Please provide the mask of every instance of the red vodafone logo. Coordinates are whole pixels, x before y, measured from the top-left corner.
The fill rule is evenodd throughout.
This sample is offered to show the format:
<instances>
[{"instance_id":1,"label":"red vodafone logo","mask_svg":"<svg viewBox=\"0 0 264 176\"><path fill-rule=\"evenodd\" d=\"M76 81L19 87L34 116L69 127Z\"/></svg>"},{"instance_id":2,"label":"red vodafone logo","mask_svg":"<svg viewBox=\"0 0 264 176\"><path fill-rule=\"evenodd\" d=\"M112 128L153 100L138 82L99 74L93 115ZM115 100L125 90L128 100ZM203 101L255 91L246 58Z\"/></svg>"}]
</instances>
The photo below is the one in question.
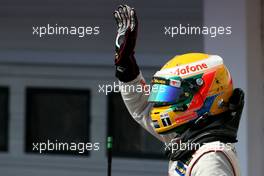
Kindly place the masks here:
<instances>
[{"instance_id":1,"label":"red vodafone logo","mask_svg":"<svg viewBox=\"0 0 264 176\"><path fill-rule=\"evenodd\" d=\"M208 68L207 64L206 63L203 63L199 64L190 66L188 65L182 68L178 68L175 70L171 71L171 74L177 74L178 76L187 74L202 70Z\"/></svg>"}]
</instances>

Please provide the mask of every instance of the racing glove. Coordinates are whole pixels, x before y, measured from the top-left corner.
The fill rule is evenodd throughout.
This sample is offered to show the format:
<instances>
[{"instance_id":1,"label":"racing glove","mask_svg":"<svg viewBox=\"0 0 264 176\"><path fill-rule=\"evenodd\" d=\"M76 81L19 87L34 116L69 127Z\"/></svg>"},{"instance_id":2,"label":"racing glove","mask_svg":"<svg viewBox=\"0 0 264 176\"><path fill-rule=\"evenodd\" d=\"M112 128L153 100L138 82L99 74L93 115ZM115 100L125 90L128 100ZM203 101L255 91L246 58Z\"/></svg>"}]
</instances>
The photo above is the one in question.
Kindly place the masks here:
<instances>
[{"instance_id":1,"label":"racing glove","mask_svg":"<svg viewBox=\"0 0 264 176\"><path fill-rule=\"evenodd\" d=\"M128 82L134 80L139 74L139 69L134 56L134 51L136 43L138 23L136 13L134 9L126 5L120 5L116 11L114 13L114 17L117 23L117 35L115 43L115 61L116 71L115 75L120 81L124 82Z\"/></svg>"}]
</instances>

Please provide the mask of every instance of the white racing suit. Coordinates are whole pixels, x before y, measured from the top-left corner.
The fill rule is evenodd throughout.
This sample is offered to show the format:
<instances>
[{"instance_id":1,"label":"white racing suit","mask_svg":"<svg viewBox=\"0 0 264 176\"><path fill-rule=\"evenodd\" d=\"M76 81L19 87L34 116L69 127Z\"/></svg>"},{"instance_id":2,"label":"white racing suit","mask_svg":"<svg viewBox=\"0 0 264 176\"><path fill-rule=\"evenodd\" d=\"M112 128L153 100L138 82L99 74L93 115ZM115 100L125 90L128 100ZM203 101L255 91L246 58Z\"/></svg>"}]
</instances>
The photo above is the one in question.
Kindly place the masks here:
<instances>
[{"instance_id":1,"label":"white racing suit","mask_svg":"<svg viewBox=\"0 0 264 176\"><path fill-rule=\"evenodd\" d=\"M228 146L218 141L207 143L202 146L193 154L191 159L188 165L179 161L170 161L168 175L171 176L240 176L240 173L237 159L233 144L228 145ZM152 104L147 102L148 98L148 90L142 91L127 91L125 86L134 86L134 87L146 85L143 77L140 72L137 78L132 81L126 83L120 82L121 90L122 97L125 103L125 104L133 118L144 128L153 135L161 141L165 143L169 143L176 136L173 134L163 135L157 134L154 130L151 119L149 113L152 107Z\"/></svg>"}]
</instances>

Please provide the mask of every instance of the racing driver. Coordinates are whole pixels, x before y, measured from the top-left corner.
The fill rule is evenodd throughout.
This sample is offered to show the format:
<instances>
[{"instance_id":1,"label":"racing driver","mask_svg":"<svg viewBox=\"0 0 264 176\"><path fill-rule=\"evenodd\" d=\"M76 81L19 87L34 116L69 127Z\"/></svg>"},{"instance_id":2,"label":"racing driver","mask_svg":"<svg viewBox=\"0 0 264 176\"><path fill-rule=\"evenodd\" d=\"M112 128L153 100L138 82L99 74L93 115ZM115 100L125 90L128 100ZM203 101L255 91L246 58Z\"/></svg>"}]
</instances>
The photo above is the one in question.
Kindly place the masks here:
<instances>
[{"instance_id":1,"label":"racing driver","mask_svg":"<svg viewBox=\"0 0 264 176\"><path fill-rule=\"evenodd\" d=\"M242 90L238 88L234 89L231 76L221 57L221 56L202 53L186 53L188 54L178 55L170 60L158 71L154 75L151 82L151 90L143 89L145 91L140 92L136 92L121 90L121 94L125 104L133 118L145 129L161 141L165 143L166 152L169 159L169 176L240 176L240 171L234 145L237 141L237 132L244 103L244 94ZM120 5L114 13L114 16L117 22L117 35L115 43L115 66L116 70L115 75L119 79L121 87L126 85L133 86L140 85L145 88L146 83L139 69L134 56L138 27L138 21L135 9L125 5ZM184 145L184 150L180 147Z\"/></svg>"}]
</instances>

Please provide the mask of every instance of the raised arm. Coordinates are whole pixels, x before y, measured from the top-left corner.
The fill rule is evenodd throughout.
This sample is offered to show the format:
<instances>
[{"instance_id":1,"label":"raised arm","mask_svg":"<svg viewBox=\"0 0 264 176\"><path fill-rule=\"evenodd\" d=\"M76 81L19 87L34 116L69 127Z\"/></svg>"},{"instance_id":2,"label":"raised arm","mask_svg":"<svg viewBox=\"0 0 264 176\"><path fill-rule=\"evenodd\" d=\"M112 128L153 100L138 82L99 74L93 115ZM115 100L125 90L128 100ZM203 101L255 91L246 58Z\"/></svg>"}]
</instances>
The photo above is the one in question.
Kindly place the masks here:
<instances>
[{"instance_id":1,"label":"raised arm","mask_svg":"<svg viewBox=\"0 0 264 176\"><path fill-rule=\"evenodd\" d=\"M148 100L149 91L144 79L140 72L134 56L134 51L136 43L138 24L136 13L134 9L126 5L120 5L114 13L115 18L118 26L117 35L115 43L115 49L116 53L115 56L116 76L120 81L122 97L127 108L134 119L143 127L160 140L164 140L160 136L155 133L153 129L151 120L149 116L149 111L151 107L147 100Z\"/></svg>"}]
</instances>

